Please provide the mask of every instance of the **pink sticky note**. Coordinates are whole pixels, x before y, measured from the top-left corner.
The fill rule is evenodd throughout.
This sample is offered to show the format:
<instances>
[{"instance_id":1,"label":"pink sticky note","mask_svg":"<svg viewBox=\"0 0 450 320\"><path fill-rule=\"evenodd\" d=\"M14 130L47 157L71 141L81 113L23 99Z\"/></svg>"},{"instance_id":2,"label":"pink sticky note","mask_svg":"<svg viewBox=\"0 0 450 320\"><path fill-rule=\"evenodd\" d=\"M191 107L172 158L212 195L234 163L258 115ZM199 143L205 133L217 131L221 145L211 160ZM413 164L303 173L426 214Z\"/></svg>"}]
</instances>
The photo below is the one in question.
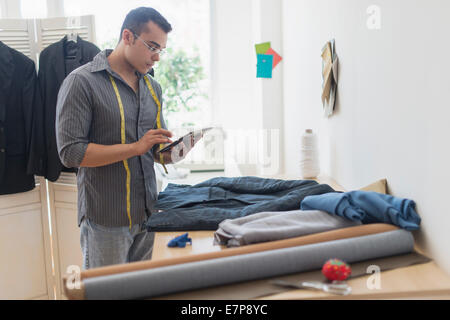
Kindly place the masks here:
<instances>
[{"instance_id":1,"label":"pink sticky note","mask_svg":"<svg viewBox=\"0 0 450 320\"><path fill-rule=\"evenodd\" d=\"M282 60L282 57L276 52L271 48L269 48L265 54L268 54L273 55L273 64L272 69L274 69L278 63Z\"/></svg>"}]
</instances>

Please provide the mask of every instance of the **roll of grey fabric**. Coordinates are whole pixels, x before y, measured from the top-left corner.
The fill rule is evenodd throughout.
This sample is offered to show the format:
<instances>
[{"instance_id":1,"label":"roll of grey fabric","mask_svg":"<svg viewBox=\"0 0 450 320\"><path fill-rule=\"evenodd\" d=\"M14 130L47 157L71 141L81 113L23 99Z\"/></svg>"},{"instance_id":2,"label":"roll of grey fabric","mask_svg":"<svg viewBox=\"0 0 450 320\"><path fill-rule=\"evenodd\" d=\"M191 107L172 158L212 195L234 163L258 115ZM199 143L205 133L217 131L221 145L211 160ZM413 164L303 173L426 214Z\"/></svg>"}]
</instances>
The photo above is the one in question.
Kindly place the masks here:
<instances>
[{"instance_id":1,"label":"roll of grey fabric","mask_svg":"<svg viewBox=\"0 0 450 320\"><path fill-rule=\"evenodd\" d=\"M215 244L226 245L229 247L234 247L256 243L286 239L316 233L359 225L361 225L361 221L352 221L348 219L330 214L324 211L314 210L295 210L289 211L262 212L236 219L228 219L220 223L214 235L214 240Z\"/></svg>"},{"instance_id":2,"label":"roll of grey fabric","mask_svg":"<svg viewBox=\"0 0 450 320\"><path fill-rule=\"evenodd\" d=\"M84 282L86 299L133 299L146 298L178 292L264 278L320 269L325 261L331 258L341 259L349 263L412 252L414 245L413 235L407 230L396 230L388 232L352 238L295 247L267 251L189 263L139 271L85 279Z\"/></svg>"}]
</instances>

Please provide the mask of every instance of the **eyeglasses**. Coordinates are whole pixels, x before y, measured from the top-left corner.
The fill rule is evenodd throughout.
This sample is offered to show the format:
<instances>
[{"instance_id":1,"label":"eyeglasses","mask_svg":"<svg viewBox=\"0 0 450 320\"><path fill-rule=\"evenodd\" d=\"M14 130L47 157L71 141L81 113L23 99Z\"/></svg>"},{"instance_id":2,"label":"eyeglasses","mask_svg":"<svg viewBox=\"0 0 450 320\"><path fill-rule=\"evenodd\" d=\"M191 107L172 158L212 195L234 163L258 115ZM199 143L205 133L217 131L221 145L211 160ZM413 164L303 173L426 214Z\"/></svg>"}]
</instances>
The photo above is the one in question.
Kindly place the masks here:
<instances>
[{"instance_id":1,"label":"eyeglasses","mask_svg":"<svg viewBox=\"0 0 450 320\"><path fill-rule=\"evenodd\" d=\"M164 49L160 49L155 47L153 47L148 44L143 40L135 33L133 33L134 37L135 37L143 42L146 47L150 50L152 54L157 54L162 55L166 52L165 51Z\"/></svg>"}]
</instances>

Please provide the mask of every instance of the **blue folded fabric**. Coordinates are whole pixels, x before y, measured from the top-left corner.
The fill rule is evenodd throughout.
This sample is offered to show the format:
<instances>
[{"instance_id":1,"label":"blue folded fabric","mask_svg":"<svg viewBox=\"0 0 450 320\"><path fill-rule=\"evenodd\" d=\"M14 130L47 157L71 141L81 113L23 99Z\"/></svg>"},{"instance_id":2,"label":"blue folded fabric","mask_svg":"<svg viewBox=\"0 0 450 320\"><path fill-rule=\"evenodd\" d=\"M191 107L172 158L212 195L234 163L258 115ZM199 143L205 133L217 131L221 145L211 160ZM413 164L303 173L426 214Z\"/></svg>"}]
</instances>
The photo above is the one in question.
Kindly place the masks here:
<instances>
[{"instance_id":1,"label":"blue folded fabric","mask_svg":"<svg viewBox=\"0 0 450 320\"><path fill-rule=\"evenodd\" d=\"M375 192L361 191L349 191L351 192L340 193L334 192L318 195L314 195L306 197L302 200L300 207L303 210L320 210L355 221L360 220L363 224L374 223L387 223L392 224L407 230L415 230L419 229L421 219L415 210L415 202L412 200L399 198L388 195Z\"/></svg>"},{"instance_id":2,"label":"blue folded fabric","mask_svg":"<svg viewBox=\"0 0 450 320\"><path fill-rule=\"evenodd\" d=\"M169 241L168 246L169 247L178 247L183 248L185 247L187 242L190 242L188 243L192 244L192 239L188 237L188 233L186 233L184 234L179 236Z\"/></svg>"}]
</instances>

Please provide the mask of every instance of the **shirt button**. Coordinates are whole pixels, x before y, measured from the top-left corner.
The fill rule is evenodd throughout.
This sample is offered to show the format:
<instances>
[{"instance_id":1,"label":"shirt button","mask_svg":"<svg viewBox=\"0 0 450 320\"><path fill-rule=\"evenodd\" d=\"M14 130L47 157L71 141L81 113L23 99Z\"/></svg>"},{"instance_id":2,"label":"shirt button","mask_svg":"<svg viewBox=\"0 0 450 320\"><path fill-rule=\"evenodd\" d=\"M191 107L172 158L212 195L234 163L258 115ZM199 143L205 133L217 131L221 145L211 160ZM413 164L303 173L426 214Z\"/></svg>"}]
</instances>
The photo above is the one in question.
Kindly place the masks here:
<instances>
[{"instance_id":1,"label":"shirt button","mask_svg":"<svg viewBox=\"0 0 450 320\"><path fill-rule=\"evenodd\" d=\"M5 151L6 150L2 148L1 150L0 148L0 152L4 153Z\"/></svg>"}]
</instances>

